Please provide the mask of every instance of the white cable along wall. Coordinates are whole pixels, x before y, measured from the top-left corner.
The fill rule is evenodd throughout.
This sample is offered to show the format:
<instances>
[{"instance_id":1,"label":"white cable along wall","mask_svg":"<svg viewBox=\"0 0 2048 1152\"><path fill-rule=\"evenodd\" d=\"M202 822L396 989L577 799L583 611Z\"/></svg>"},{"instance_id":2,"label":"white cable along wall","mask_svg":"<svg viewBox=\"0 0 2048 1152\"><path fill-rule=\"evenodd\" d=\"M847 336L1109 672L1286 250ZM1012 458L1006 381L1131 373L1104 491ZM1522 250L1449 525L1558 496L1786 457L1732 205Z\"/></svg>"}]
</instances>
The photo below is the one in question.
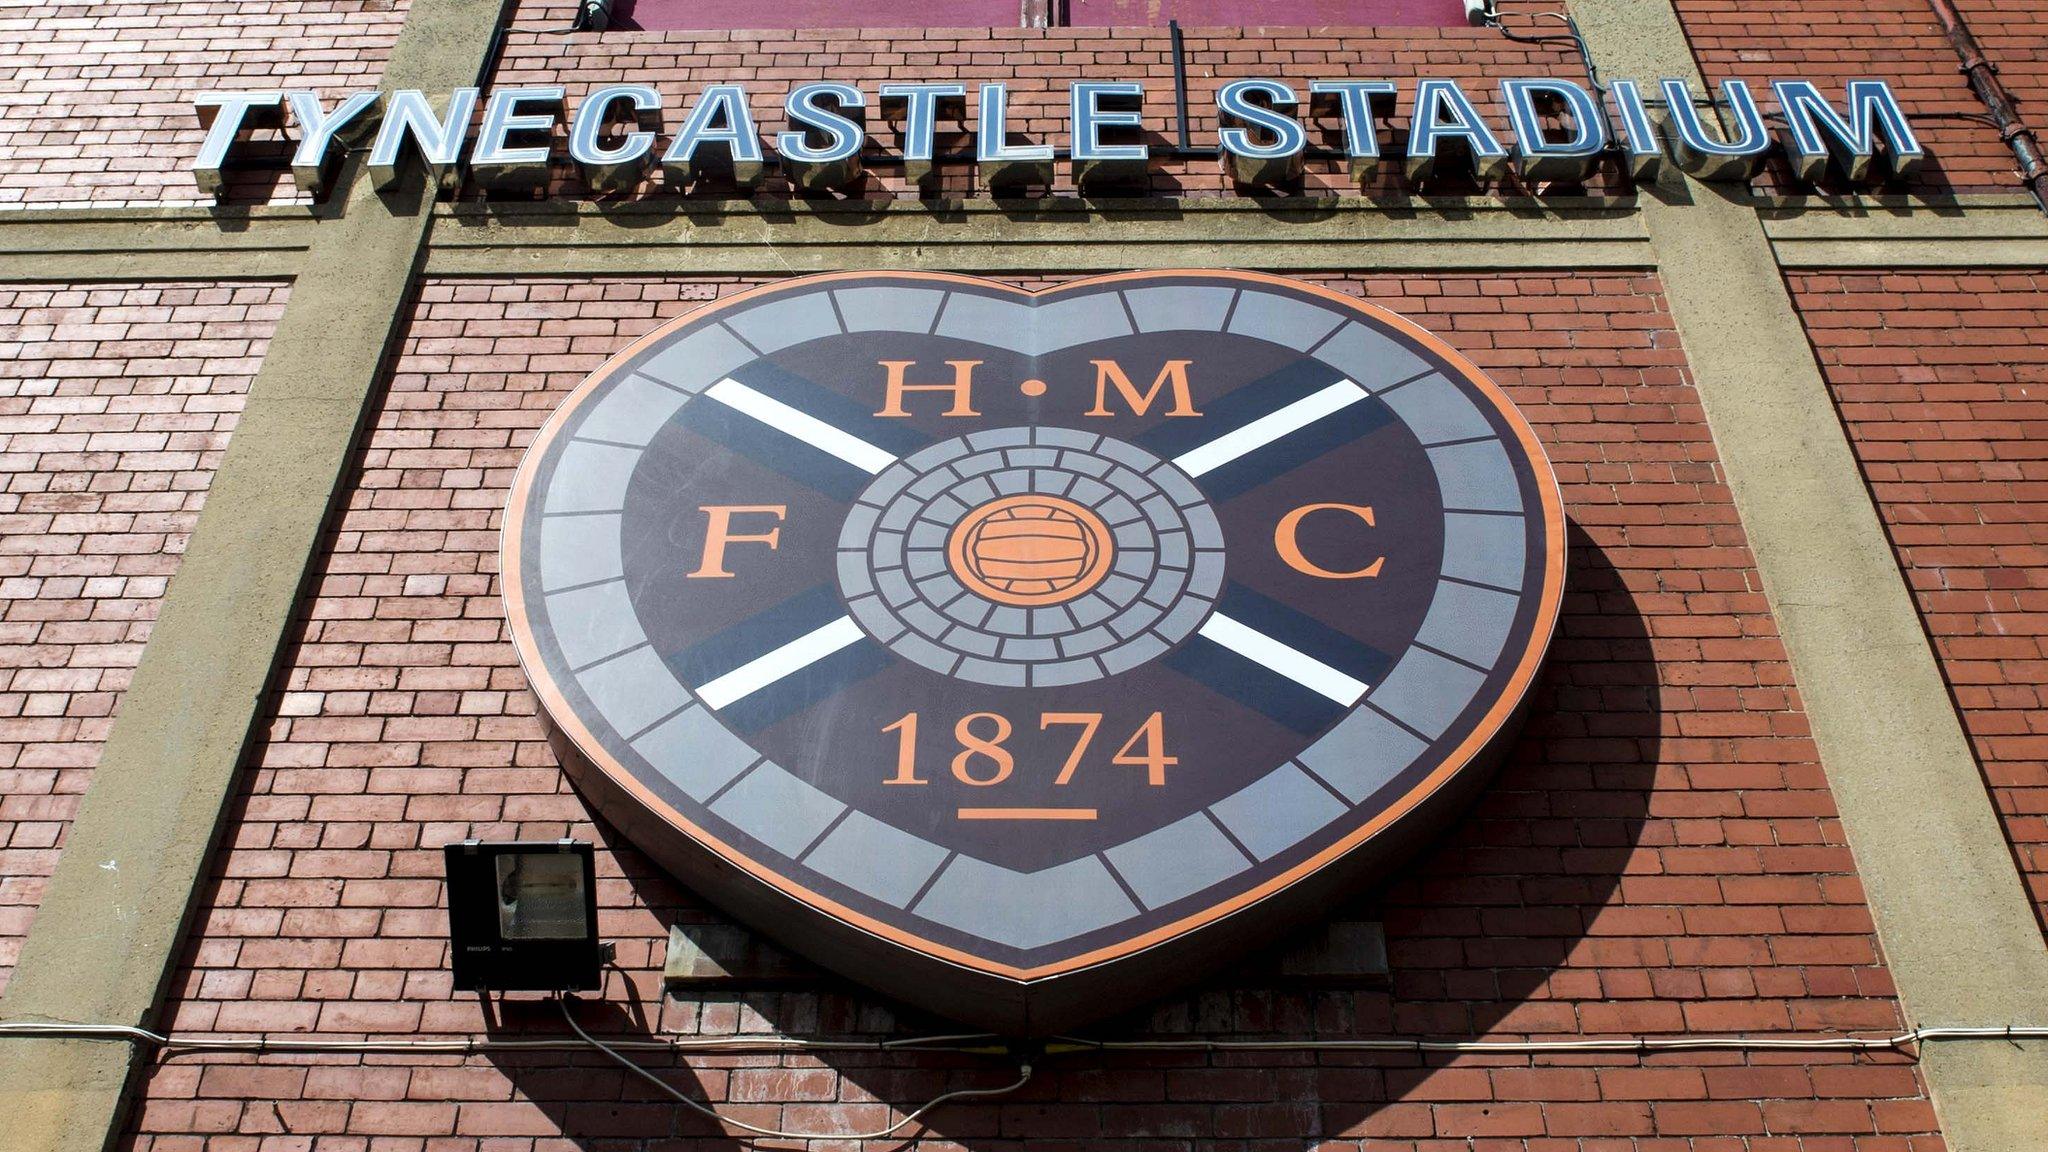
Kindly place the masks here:
<instances>
[{"instance_id":1,"label":"white cable along wall","mask_svg":"<svg viewBox=\"0 0 2048 1152\"><path fill-rule=\"evenodd\" d=\"M573 1016L574 997L556 998L573 1036L509 1039L475 1036L357 1040L313 1036L241 1037L157 1032L130 1026L50 1021L0 1023L0 1037L35 1037L136 1043L169 1056L192 1053L447 1054L466 1055L496 1052L597 1051L684 1105L730 1128L759 1138L809 1140L864 1140L891 1137L942 1104L960 1100L1003 1096L1023 1088L1033 1078L1034 1066L993 1034L944 1034L871 1040L764 1035L714 1038L601 1038L586 1031ZM764 1128L720 1114L713 1106L685 1094L626 1053L716 1054L892 1051L952 1052L1017 1059L1018 1079L1002 1086L946 1092L907 1112L892 1125L867 1133L793 1132ZM1307 1040L1130 1039L1102 1040L1061 1036L1045 1041L1042 1058L1097 1052L1368 1052L1426 1054L1556 1055L1602 1053L1621 1055L1692 1051L1892 1051L1912 1056L1920 1043L1976 1040L2048 1040L2048 1026L1929 1026L1883 1036L1832 1035L1612 1037L1572 1040L1437 1040L1390 1038Z\"/></svg>"}]
</instances>

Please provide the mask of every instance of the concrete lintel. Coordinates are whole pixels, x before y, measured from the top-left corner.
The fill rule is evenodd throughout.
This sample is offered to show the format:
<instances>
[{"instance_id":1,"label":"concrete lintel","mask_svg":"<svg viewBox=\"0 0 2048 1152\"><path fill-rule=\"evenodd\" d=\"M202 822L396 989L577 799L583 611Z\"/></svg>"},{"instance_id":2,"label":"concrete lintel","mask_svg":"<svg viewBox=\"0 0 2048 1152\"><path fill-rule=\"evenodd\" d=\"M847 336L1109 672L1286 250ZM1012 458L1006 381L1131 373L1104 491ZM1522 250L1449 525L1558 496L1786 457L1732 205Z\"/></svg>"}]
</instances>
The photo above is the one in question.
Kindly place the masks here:
<instances>
[{"instance_id":1,"label":"concrete lintel","mask_svg":"<svg viewBox=\"0 0 2048 1152\"><path fill-rule=\"evenodd\" d=\"M1189 267L1357 271L1472 271L1525 268L1633 269L1649 266L1653 256L1642 242L1608 241L1546 245L1513 245L1500 242L1453 250L1427 241L1363 243L1223 242L1194 239L1146 244L1105 237L1092 245L1051 245L975 243L651 248L523 248L434 249L425 266L428 275L457 277L793 274L842 270L937 267L968 273L1092 272Z\"/></svg>"},{"instance_id":2,"label":"concrete lintel","mask_svg":"<svg viewBox=\"0 0 2048 1152\"><path fill-rule=\"evenodd\" d=\"M585 205L452 205L439 208L430 245L429 272L448 275L609 274L806 271L856 267L941 266L971 271L1097 270L1218 263L1228 266L1348 268L1641 267L1650 255L1633 205L1604 201L1575 206L1477 199L1373 201L1353 199L1283 201L1074 201L757 205L740 202L676 202L608 208Z\"/></svg>"},{"instance_id":3,"label":"concrete lintel","mask_svg":"<svg viewBox=\"0 0 2048 1152\"><path fill-rule=\"evenodd\" d=\"M297 273L303 252L288 250L216 251L212 252L100 252L64 255L0 253L0 283L60 282L65 283L290 279Z\"/></svg>"},{"instance_id":4,"label":"concrete lintel","mask_svg":"<svg viewBox=\"0 0 2048 1152\"><path fill-rule=\"evenodd\" d=\"M1928 214L1950 218L2013 213L2039 213L2038 206L2030 195L2019 191L1958 193L1935 191L1902 193L1868 192L1841 194L1802 193L1794 194L1766 191L1751 191L1750 200L1766 220L1799 215L1834 215L1850 218L1894 217L1899 218Z\"/></svg>"},{"instance_id":5,"label":"concrete lintel","mask_svg":"<svg viewBox=\"0 0 2048 1152\"><path fill-rule=\"evenodd\" d=\"M307 211L213 214L201 209L140 209L131 214L110 210L0 213L0 281L24 281L260 278L292 275L319 224Z\"/></svg>"},{"instance_id":6,"label":"concrete lintel","mask_svg":"<svg viewBox=\"0 0 2048 1152\"><path fill-rule=\"evenodd\" d=\"M1773 249L1781 266L1790 269L1854 269L2033 268L2048 266L2048 238L2014 239L1956 239L1917 239L1863 240L1792 239L1774 242Z\"/></svg>"},{"instance_id":7,"label":"concrete lintel","mask_svg":"<svg viewBox=\"0 0 2048 1152\"><path fill-rule=\"evenodd\" d=\"M1285 200L1085 200L882 202L649 201L625 205L458 203L438 208L428 270L443 275L758 273L940 264L968 271L1099 270L1220 262L1231 266L1354 269L1622 268L1647 266L1652 260L1637 198L1584 200L1328 197ZM1781 263L1796 267L2007 267L2041 263L2048 254L2048 221L2026 197L1988 195L1945 199L1900 196L1752 197Z\"/></svg>"},{"instance_id":8,"label":"concrete lintel","mask_svg":"<svg viewBox=\"0 0 2048 1152\"><path fill-rule=\"evenodd\" d=\"M265 716L267 687L353 458L354 445L391 343L402 327L432 208L421 195L382 197L352 161L343 173L343 212L318 225L182 562L162 601L160 616L120 707L0 1006L0 1017L150 1026L170 975L245 755ZM8 1147L48 1152L100 1152L119 1135L132 1063L130 1045L17 1039L0 1047L0 1101ZM483 67L505 0L414 0L387 72L390 80L435 88L474 80Z\"/></svg>"},{"instance_id":9,"label":"concrete lintel","mask_svg":"<svg viewBox=\"0 0 2048 1152\"><path fill-rule=\"evenodd\" d=\"M432 270L451 275L524 274L539 266L588 274L820 270L934 259L977 271L1029 270L1065 248L1135 249L1134 262L1069 253L1049 266L1085 269L1188 263L1136 246L1207 245L1225 262L1262 266L1409 268L1640 267L1647 260L1636 198L1338 197L1279 199L1076 199L859 202L649 201L606 207L572 202L526 205L462 203L438 207ZM287 277L334 206L256 206L223 208L149 207L0 211L0 282ZM2027 196L1989 194L1965 196L1752 197L1782 265L1789 267L2023 267L2048 263L2048 221Z\"/></svg>"},{"instance_id":10,"label":"concrete lintel","mask_svg":"<svg viewBox=\"0 0 2048 1152\"><path fill-rule=\"evenodd\" d=\"M199 209L168 211L139 210L132 216L110 213L0 213L0 253L69 253L123 251L192 251L297 250L306 248L320 219L309 214L215 215Z\"/></svg>"},{"instance_id":11,"label":"concrete lintel","mask_svg":"<svg viewBox=\"0 0 2048 1152\"><path fill-rule=\"evenodd\" d=\"M735 244L856 243L903 238L927 239L956 233L1046 241L1092 242L1106 229L1139 236L1259 236L1300 241L1387 235L1447 236L1467 240L1532 236L1639 236L1634 199L1579 198L1565 199L1458 197L1360 197L1086 199L1051 197L1040 199L833 201L658 199L615 205L574 201L502 203L463 201L437 205L435 245L698 243L714 240Z\"/></svg>"},{"instance_id":12,"label":"concrete lintel","mask_svg":"<svg viewBox=\"0 0 2048 1152\"><path fill-rule=\"evenodd\" d=\"M1953 703L1784 280L1754 199L1675 177L1642 198L1643 214L1669 306L1803 701L1907 1019L1923 1025L2048 1025L2048 953ZM2048 1109L2040 1106L2048 1072L2048 1046L1927 1046L1921 1068L1953 1152L1997 1152L2048 1146ZM1574 0L1572 8L1604 67L1618 74L1699 77L1671 0Z\"/></svg>"},{"instance_id":13,"label":"concrete lintel","mask_svg":"<svg viewBox=\"0 0 2048 1152\"><path fill-rule=\"evenodd\" d=\"M179 205L175 204L52 208L0 208L0 230L18 226L37 226L50 224L112 222L131 224L138 222L192 223L211 223L222 233L234 233L265 222L307 221L333 214L328 208L302 204L239 204L212 206Z\"/></svg>"},{"instance_id":14,"label":"concrete lintel","mask_svg":"<svg viewBox=\"0 0 2048 1152\"><path fill-rule=\"evenodd\" d=\"M1805 268L1844 267L1873 268L1914 267L2037 267L2048 263L2048 218L2028 196L1989 195L1951 200L1930 200L1886 197L1865 199L1761 198L1758 212L1782 266Z\"/></svg>"}]
</instances>

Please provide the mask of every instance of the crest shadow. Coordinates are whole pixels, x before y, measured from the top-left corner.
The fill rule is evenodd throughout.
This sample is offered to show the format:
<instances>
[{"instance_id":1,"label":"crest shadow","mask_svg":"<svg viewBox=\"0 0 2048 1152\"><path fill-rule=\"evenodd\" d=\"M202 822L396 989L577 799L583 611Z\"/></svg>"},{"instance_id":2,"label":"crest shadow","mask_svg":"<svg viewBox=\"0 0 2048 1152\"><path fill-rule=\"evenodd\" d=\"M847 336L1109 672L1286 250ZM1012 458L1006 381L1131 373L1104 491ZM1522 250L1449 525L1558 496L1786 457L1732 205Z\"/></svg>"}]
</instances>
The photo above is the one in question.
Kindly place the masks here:
<instances>
[{"instance_id":1,"label":"crest shadow","mask_svg":"<svg viewBox=\"0 0 2048 1152\"><path fill-rule=\"evenodd\" d=\"M1662 752L1663 708L1648 629L1614 563L1573 525L1563 614L1524 726L1493 781L1473 806L1387 880L1333 909L1330 919L1384 923L1388 972L1310 981L1279 977L1276 957L1301 945L1286 938L1210 980L1083 1029L1083 1041L1255 1042L1287 1044L1283 1050L1091 1050L1056 1040L1030 1054L1036 1073L1027 1087L1003 1098L944 1106L907 1138L869 1142L875 1148L931 1142L973 1149L1136 1140L1300 1139L1303 1147L1369 1134L1372 1119L1457 1058L1317 1050L1319 1043L1367 1038L1454 1039L1574 1032L1572 1000L1603 998L1598 976L1577 966L1601 946L1593 922L1612 902L1644 834ZM677 1001L661 994L661 944L672 925L730 925L607 827L598 828L621 868L613 903L627 903L644 936L626 942L601 1007L584 1001L583 1026L605 1038L721 1037L772 1034L878 1042L891 1037L957 1034L963 1029L832 976L733 981ZM992 1040L987 1052L827 1051L797 1055L641 1055L642 1062L683 1092L756 1124L818 1132L876 1130L945 1091L999 1086L1013 1078L1013 1058ZM594 1152L627 1140L673 1139L688 1147L752 1146L662 1096L599 1054L492 1055L492 1060L581 1148ZM552 1004L513 1003L499 1019L509 1036L561 1029Z\"/></svg>"}]
</instances>

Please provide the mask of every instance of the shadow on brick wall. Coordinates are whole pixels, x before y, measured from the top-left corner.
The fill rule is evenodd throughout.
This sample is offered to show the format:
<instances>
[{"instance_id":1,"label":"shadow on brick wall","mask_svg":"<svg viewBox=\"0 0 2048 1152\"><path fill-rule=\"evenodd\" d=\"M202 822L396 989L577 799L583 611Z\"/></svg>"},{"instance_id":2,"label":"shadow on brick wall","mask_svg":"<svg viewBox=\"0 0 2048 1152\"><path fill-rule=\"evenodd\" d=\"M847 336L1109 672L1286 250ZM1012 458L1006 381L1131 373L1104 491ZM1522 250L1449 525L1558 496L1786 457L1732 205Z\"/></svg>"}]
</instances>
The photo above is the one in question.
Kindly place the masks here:
<instances>
[{"instance_id":1,"label":"shadow on brick wall","mask_svg":"<svg viewBox=\"0 0 2048 1152\"><path fill-rule=\"evenodd\" d=\"M1600 548L1574 527L1568 587L1558 634L1524 731L1497 778L1469 812L1395 877L1331 918L1385 924L1387 972L1329 970L1304 978L1279 959L1300 941L1246 959L1234 973L1085 1030L1096 1040L1334 1041L1388 1037L1441 1039L1576 1034L1600 1029L1579 1017L1579 1003L1630 994L1603 984L1603 969L1648 981L1653 962L1624 954L1640 942L1594 931L1596 916L1627 916L1619 883L1644 834L1661 744L1660 677L1645 624L1622 577ZM1161 1140L1302 1142L1375 1136L1430 1136L1430 1105L1465 1100L1473 1110L1531 1105L1497 1103L1484 1063L1546 1073L1523 1059L1461 1059L1323 1051L1054 1052L1040 1056L1031 1085L998 1101L951 1104L934 1113L924 1139L978 1149L1073 1146ZM754 1124L819 1133L874 1130L943 1091L1006 1084L1013 1067L1003 1056L899 1051L769 1056L639 1056L679 1090ZM643 958L626 956L604 999L583 1001L578 1018L600 1035L725 1037L769 1033L866 1041L960 1030L829 976L695 991L687 1001L659 996L660 949ZM599 1056L494 1054L492 1060L576 1147L595 1151L675 1140L707 1148L722 1144L720 1130ZM726 922L602 826L631 887L634 904L668 927ZM502 1034L526 1038L561 1027L552 1004L513 1002L494 1015Z\"/></svg>"}]
</instances>

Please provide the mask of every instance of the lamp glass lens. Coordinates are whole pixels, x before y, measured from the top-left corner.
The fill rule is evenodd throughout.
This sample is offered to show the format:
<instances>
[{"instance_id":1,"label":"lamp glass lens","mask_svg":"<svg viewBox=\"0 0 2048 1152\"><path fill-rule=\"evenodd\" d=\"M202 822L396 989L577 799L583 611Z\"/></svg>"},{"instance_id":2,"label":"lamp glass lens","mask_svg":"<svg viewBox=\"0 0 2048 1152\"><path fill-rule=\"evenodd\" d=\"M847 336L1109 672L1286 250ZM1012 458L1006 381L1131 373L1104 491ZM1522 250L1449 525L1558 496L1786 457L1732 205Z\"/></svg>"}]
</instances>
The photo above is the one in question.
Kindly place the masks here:
<instances>
[{"instance_id":1,"label":"lamp glass lens","mask_svg":"<svg viewBox=\"0 0 2048 1152\"><path fill-rule=\"evenodd\" d=\"M579 940L587 934L586 896L581 858L569 853L508 853L497 857L500 937L510 940Z\"/></svg>"}]
</instances>

